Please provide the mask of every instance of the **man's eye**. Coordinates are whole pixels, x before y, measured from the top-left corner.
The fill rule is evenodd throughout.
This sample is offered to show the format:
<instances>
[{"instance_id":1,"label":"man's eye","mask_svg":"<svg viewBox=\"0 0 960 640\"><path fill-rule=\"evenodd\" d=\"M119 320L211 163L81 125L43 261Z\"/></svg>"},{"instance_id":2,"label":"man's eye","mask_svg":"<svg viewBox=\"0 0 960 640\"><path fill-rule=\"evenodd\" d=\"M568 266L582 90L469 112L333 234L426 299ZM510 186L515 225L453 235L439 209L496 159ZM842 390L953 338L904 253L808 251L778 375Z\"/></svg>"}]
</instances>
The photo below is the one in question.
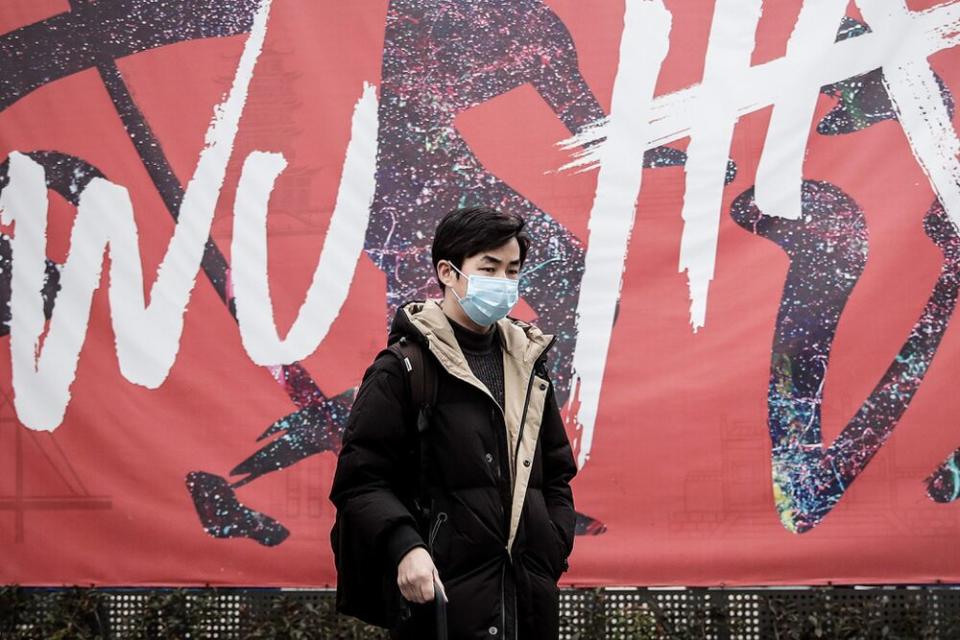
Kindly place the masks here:
<instances>
[{"instance_id":1,"label":"man's eye","mask_svg":"<svg viewBox=\"0 0 960 640\"><path fill-rule=\"evenodd\" d=\"M494 269L491 267L485 267L487 268L482 268L483 271L492 272L494 272Z\"/></svg>"}]
</instances>

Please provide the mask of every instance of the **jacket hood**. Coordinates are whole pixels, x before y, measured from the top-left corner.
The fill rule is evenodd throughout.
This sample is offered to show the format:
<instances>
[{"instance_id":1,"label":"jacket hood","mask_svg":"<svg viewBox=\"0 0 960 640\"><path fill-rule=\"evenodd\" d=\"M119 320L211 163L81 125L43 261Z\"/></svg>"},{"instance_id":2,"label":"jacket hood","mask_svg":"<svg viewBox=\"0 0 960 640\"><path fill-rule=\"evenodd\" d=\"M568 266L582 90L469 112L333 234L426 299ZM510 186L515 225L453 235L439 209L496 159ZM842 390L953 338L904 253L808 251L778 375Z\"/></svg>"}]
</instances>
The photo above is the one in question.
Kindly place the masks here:
<instances>
[{"instance_id":1,"label":"jacket hood","mask_svg":"<svg viewBox=\"0 0 960 640\"><path fill-rule=\"evenodd\" d=\"M394 316L388 338L389 345L403 337L419 342L434 351L438 348L443 351L458 353L463 358L449 320L440 306L438 300L430 299L424 301L411 301L400 306ZM535 325L513 318L507 317L496 322L503 352L523 362L528 362L542 353L551 345L554 335L544 333Z\"/></svg>"}]
</instances>

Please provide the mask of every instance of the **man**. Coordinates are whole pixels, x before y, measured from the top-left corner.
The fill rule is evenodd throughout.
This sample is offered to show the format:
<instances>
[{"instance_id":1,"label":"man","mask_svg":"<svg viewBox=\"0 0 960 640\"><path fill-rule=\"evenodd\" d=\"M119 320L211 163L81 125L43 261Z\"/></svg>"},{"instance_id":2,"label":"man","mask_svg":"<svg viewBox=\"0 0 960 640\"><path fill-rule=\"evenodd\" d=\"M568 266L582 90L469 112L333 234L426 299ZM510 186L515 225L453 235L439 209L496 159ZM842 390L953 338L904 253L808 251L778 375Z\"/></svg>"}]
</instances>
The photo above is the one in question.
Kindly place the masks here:
<instances>
[{"instance_id":1,"label":"man","mask_svg":"<svg viewBox=\"0 0 960 640\"><path fill-rule=\"evenodd\" d=\"M338 609L392 629L392 638L434 638L436 598L444 600L450 639L536 640L558 638L558 581L573 546L575 518L570 482L577 470L547 373L546 356L555 339L532 325L505 316L518 300L518 281L529 243L521 216L478 207L450 211L438 224L432 246L432 262L443 293L442 301L408 302L398 309L387 342L421 350L422 358L407 358L385 349L366 371L348 419L331 494L339 515L332 537L338 570ZM417 407L413 400L414 376L432 376L432 397Z\"/></svg>"}]
</instances>

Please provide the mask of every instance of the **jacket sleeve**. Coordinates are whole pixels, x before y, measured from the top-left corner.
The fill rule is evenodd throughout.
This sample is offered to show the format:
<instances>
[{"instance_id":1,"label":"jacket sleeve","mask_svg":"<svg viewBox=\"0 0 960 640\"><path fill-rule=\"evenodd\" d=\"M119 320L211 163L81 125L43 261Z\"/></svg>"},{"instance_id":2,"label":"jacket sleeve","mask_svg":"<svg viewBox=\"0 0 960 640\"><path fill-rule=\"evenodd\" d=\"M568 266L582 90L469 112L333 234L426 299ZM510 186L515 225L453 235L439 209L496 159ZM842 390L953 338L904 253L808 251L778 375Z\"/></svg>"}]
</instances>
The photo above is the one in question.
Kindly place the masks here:
<instances>
[{"instance_id":1,"label":"jacket sleeve","mask_svg":"<svg viewBox=\"0 0 960 640\"><path fill-rule=\"evenodd\" d=\"M551 520L556 527L564 545L564 558L572 551L576 518L570 482L577 472L577 468L558 407L552 382L545 400L544 415L541 427L541 442L543 461L543 493Z\"/></svg>"},{"instance_id":2,"label":"jacket sleeve","mask_svg":"<svg viewBox=\"0 0 960 640\"><path fill-rule=\"evenodd\" d=\"M330 497L345 525L343 530L350 538L346 553L365 557L351 559L351 563L372 561L371 552L381 561L388 560L394 570L403 556L413 548L425 545L417 529L416 519L399 495L402 487L411 487L410 478L416 476L410 465L415 461L409 455L412 450L411 430L407 427L410 411L405 374L398 359L391 354L382 354L366 371L347 420Z\"/></svg>"}]
</instances>

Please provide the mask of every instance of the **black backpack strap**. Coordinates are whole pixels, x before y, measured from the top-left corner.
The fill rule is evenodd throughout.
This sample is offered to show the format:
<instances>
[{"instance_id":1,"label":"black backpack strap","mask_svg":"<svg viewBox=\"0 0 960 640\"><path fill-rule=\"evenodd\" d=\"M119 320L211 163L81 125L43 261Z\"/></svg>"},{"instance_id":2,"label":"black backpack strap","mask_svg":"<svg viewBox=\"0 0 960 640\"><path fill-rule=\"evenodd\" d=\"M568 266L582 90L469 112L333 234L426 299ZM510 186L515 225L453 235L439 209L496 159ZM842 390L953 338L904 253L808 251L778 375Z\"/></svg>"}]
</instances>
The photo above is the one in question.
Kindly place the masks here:
<instances>
[{"instance_id":1,"label":"black backpack strap","mask_svg":"<svg viewBox=\"0 0 960 640\"><path fill-rule=\"evenodd\" d=\"M427 506L425 491L426 485L426 471L429 458L425 439L421 435L431 426L431 416L437 393L437 375L436 366L431 357L425 355L423 346L402 336L399 341L390 344L388 348L401 361L407 374L408 385L412 405L417 411L418 469L419 467L417 508L424 522L428 522L431 515Z\"/></svg>"},{"instance_id":2,"label":"black backpack strap","mask_svg":"<svg viewBox=\"0 0 960 640\"><path fill-rule=\"evenodd\" d=\"M408 378L412 405L418 409L418 431L422 433L429 427L430 414L435 403L437 390L437 375L434 364L431 359L425 356L422 346L409 340L405 337L401 337L399 341L392 343L388 348L403 362Z\"/></svg>"}]
</instances>

